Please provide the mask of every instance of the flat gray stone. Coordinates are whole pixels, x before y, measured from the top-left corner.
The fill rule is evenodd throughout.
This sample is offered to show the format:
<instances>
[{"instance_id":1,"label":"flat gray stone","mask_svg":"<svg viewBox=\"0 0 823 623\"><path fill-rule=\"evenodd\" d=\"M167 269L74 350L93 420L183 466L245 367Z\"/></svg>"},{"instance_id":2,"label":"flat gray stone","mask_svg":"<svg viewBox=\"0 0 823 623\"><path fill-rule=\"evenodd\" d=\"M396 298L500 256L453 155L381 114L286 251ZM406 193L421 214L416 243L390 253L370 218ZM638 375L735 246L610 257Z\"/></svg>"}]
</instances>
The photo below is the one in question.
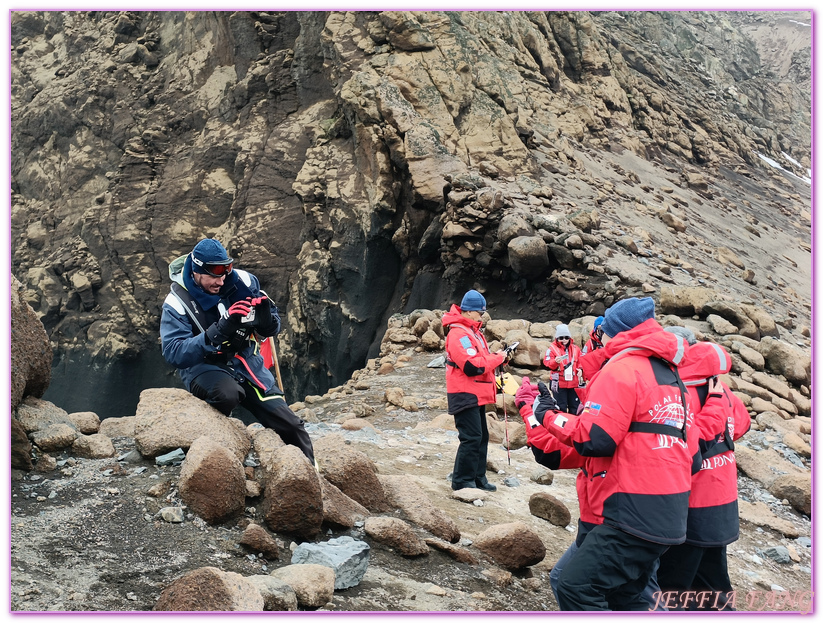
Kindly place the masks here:
<instances>
[{"instance_id":1,"label":"flat gray stone","mask_svg":"<svg viewBox=\"0 0 823 623\"><path fill-rule=\"evenodd\" d=\"M294 550L291 560L292 564L314 564L326 566L332 568L335 573L334 590L350 588L359 584L366 572L368 566L370 554L370 548L368 544L348 536L344 536L320 543L303 543Z\"/></svg>"}]
</instances>

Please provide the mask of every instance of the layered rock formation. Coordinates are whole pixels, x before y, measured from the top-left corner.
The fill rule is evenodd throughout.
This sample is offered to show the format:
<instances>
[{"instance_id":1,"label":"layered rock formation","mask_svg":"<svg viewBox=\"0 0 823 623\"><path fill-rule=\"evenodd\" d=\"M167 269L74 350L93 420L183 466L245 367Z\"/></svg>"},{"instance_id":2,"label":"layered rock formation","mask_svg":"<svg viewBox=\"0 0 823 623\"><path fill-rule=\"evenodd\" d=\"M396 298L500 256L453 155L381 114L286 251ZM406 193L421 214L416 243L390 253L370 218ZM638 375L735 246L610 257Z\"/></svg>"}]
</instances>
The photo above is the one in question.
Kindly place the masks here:
<instances>
[{"instance_id":1,"label":"layered rock formation","mask_svg":"<svg viewBox=\"0 0 823 623\"><path fill-rule=\"evenodd\" d=\"M51 395L68 409L127 416L145 387L176 384L158 353L159 312L168 284L167 265L205 235L220 238L241 266L257 274L287 319L280 346L288 393L297 397L338 385L377 351L389 315L418 307L441 308L473 285L483 289L499 317L568 317L599 313L620 296L647 293L660 300L662 285L717 287L732 301L766 306L789 340L807 344L801 332L810 322L810 197L805 178L810 161L810 14L678 12L12 12L12 273L27 287L24 296L43 321L57 355Z\"/></svg>"}]
</instances>

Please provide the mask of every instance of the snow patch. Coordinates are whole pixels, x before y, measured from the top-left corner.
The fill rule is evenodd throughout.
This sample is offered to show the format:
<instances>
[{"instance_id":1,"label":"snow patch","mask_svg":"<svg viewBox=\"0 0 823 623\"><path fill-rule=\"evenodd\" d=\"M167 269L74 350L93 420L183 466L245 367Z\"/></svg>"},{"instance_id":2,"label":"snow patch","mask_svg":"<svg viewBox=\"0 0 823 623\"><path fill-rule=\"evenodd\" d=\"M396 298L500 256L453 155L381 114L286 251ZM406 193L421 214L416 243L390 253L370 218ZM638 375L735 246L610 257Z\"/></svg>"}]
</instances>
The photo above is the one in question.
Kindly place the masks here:
<instances>
[{"instance_id":1,"label":"snow patch","mask_svg":"<svg viewBox=\"0 0 823 623\"><path fill-rule=\"evenodd\" d=\"M789 22L797 24L803 26L808 27L812 27L810 26L812 25L808 24L794 20L788 20Z\"/></svg>"},{"instance_id":2,"label":"snow patch","mask_svg":"<svg viewBox=\"0 0 823 623\"><path fill-rule=\"evenodd\" d=\"M807 168L808 176L801 177L782 167L778 162L758 152L754 152L758 157L772 167L785 172L808 184L811 184L811 171ZM782 154L795 164L797 164L795 161L787 157L785 153Z\"/></svg>"}]
</instances>

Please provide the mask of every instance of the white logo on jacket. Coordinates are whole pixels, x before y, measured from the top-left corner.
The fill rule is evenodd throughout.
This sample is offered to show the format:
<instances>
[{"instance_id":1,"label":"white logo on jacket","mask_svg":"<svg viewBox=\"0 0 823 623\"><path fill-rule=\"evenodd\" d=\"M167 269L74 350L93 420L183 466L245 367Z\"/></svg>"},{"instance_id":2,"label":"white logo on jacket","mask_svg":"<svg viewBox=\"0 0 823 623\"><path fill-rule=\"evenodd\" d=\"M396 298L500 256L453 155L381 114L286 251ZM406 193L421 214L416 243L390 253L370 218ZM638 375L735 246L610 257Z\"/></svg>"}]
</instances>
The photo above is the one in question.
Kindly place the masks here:
<instances>
[{"instance_id":1,"label":"white logo on jacket","mask_svg":"<svg viewBox=\"0 0 823 623\"><path fill-rule=\"evenodd\" d=\"M667 396L655 404L648 412L651 417L650 422L674 427L682 430L686 419L683 404L678 400L674 400L671 396ZM678 446L682 448L688 448L687 443L680 438L664 434L657 434L658 445L651 449L666 449Z\"/></svg>"}]
</instances>

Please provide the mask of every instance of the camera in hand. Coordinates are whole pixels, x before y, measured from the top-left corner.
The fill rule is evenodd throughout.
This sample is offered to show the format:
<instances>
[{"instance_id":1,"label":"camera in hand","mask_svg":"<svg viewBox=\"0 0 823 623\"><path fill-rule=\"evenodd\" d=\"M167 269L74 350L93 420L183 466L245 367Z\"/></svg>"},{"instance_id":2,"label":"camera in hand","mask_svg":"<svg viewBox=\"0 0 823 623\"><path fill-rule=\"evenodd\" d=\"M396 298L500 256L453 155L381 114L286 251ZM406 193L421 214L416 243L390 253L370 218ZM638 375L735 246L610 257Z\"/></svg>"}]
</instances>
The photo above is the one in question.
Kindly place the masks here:
<instances>
[{"instance_id":1,"label":"camera in hand","mask_svg":"<svg viewBox=\"0 0 823 623\"><path fill-rule=\"evenodd\" d=\"M510 345L505 348L504 350L507 354L513 352L517 349L519 345L519 341L516 341Z\"/></svg>"}]
</instances>

